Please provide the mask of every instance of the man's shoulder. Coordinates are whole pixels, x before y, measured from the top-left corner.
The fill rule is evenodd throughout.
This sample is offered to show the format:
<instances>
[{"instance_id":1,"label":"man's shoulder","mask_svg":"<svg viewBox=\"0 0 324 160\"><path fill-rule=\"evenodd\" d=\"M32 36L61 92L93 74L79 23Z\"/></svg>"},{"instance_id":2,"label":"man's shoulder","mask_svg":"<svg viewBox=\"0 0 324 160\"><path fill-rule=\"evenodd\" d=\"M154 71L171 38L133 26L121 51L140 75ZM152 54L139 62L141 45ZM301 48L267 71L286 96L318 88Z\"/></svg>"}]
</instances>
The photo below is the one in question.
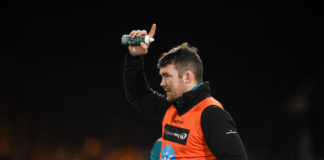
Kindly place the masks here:
<instances>
[{"instance_id":1,"label":"man's shoulder","mask_svg":"<svg viewBox=\"0 0 324 160\"><path fill-rule=\"evenodd\" d=\"M204 110L209 107L212 106L216 106L222 109L223 109L223 105L217 100L213 97L211 96L209 96L207 97L199 103L203 106L204 106Z\"/></svg>"},{"instance_id":2,"label":"man's shoulder","mask_svg":"<svg viewBox=\"0 0 324 160\"><path fill-rule=\"evenodd\" d=\"M219 106L215 105L211 105L207 107L206 107L202 113L201 117L202 121L214 121L212 122L221 121L233 121L233 119L229 112L228 112L224 109Z\"/></svg>"}]
</instances>

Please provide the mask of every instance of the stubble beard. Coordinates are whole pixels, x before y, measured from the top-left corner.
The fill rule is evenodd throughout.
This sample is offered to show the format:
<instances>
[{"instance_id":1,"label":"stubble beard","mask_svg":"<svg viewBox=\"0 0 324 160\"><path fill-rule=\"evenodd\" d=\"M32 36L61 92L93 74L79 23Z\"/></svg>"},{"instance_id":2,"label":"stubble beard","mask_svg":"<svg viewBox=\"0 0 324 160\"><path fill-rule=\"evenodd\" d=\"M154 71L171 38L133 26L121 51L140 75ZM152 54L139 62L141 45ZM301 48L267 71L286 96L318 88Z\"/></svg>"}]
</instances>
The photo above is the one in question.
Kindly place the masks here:
<instances>
[{"instance_id":1,"label":"stubble beard","mask_svg":"<svg viewBox=\"0 0 324 160\"><path fill-rule=\"evenodd\" d=\"M176 97L174 93L173 94L169 93L169 97L167 94L167 101L172 103L176 101L180 96ZM171 95L170 96L170 94L171 94Z\"/></svg>"}]
</instances>

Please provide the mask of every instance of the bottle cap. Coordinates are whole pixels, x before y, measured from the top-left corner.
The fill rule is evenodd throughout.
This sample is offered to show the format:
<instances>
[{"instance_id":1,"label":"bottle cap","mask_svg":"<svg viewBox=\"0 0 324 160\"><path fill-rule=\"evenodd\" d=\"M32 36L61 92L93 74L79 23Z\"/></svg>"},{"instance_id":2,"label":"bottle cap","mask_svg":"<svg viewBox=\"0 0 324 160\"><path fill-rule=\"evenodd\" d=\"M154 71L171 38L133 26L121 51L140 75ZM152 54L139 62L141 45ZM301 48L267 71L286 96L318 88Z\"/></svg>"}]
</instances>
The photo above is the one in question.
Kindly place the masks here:
<instances>
[{"instance_id":1,"label":"bottle cap","mask_svg":"<svg viewBox=\"0 0 324 160\"><path fill-rule=\"evenodd\" d=\"M154 42L154 38L147 35L146 34L144 41L145 44L149 44L153 42Z\"/></svg>"}]
</instances>

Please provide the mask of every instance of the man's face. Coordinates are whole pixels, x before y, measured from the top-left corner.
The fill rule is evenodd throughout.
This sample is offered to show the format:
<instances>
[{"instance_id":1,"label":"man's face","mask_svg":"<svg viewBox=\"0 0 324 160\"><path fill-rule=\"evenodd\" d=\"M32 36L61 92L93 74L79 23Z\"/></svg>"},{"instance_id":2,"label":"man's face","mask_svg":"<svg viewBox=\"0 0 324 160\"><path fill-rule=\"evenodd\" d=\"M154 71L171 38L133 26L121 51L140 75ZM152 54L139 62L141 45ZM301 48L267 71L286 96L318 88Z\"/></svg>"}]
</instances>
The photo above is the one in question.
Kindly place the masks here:
<instances>
[{"instance_id":1,"label":"man's face","mask_svg":"<svg viewBox=\"0 0 324 160\"><path fill-rule=\"evenodd\" d=\"M160 69L160 74L162 78L162 80L160 84L161 88L162 86L165 92L166 92L167 100L169 102L174 102L177 98L181 97L184 92L185 85L183 75L180 79L178 72L173 64L170 64Z\"/></svg>"}]
</instances>

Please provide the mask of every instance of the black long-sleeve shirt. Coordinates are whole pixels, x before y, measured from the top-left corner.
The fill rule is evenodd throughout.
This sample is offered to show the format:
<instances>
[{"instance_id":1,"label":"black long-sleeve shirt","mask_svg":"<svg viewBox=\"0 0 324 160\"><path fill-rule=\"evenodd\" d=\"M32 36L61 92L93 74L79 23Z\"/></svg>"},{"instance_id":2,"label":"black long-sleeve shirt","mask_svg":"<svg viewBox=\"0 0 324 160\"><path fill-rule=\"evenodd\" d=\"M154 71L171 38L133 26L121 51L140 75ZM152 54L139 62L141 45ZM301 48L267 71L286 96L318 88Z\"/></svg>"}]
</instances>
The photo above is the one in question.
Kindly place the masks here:
<instances>
[{"instance_id":1,"label":"black long-sleeve shirt","mask_svg":"<svg viewBox=\"0 0 324 160\"><path fill-rule=\"evenodd\" d=\"M217 106L209 106L202 112L201 119L201 126L204 137L209 148L216 158L220 160L247 160L246 152L240 137L236 129L236 125L230 114L226 111ZM125 56L124 73L124 84L126 97L130 104L147 116L154 120L162 121L164 115L166 111L172 104L166 101L166 96L151 89L145 77L144 68L144 56L134 57L128 54ZM204 82L202 86L199 87L195 90L184 93L182 97L183 101L182 105L174 104L177 110L179 115L184 114L202 100L210 96L210 88L208 82Z\"/></svg>"}]
</instances>

